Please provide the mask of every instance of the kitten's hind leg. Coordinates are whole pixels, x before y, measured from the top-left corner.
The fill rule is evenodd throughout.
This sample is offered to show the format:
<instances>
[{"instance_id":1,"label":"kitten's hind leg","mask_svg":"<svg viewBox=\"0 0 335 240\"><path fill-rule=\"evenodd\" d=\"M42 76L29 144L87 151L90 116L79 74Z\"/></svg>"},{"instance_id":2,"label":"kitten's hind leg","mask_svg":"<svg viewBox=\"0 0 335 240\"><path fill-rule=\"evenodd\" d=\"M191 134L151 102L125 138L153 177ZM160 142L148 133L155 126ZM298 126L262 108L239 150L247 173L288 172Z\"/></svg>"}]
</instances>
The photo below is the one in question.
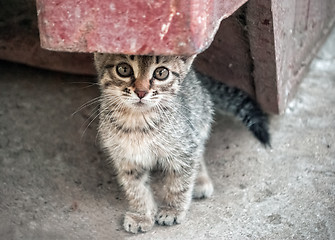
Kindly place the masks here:
<instances>
[{"instance_id":1,"label":"kitten's hind leg","mask_svg":"<svg viewBox=\"0 0 335 240\"><path fill-rule=\"evenodd\" d=\"M205 162L203 158L202 158L200 162L199 171L196 178L195 185L193 191L193 198L199 199L202 198L207 198L211 196L214 190L212 182L208 174Z\"/></svg>"},{"instance_id":2,"label":"kitten's hind leg","mask_svg":"<svg viewBox=\"0 0 335 240\"><path fill-rule=\"evenodd\" d=\"M149 230L153 227L155 221L154 219L157 209L149 184L149 171L144 169L133 166L128 165L119 169L118 174L118 180L124 191L127 199L129 202L129 210L126 212L123 225L125 230L132 233L145 232Z\"/></svg>"}]
</instances>

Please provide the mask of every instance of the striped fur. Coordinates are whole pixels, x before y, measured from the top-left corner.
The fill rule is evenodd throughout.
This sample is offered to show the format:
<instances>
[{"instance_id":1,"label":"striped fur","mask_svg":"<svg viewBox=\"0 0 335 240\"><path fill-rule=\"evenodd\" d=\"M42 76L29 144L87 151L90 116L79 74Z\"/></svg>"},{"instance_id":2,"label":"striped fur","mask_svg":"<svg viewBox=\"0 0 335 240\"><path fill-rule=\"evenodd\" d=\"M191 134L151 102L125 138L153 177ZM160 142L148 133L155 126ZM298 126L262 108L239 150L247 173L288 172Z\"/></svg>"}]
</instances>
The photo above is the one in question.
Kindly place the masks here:
<instances>
[{"instance_id":1,"label":"striped fur","mask_svg":"<svg viewBox=\"0 0 335 240\"><path fill-rule=\"evenodd\" d=\"M214 109L213 102L221 108L233 113L248 127L263 144L269 144L269 135L267 129L267 117L253 101L240 91L229 88L225 86L211 83L208 78L201 76L193 71L191 67L194 57L116 55L96 53L95 58L95 63L99 78L101 94L99 133L102 146L106 151L117 172L118 181L124 191L129 204L129 209L125 215L123 225L126 231L134 233L149 231L155 223L162 225L171 225L179 223L184 219L192 198L202 198L209 197L213 191L213 185L208 175L203 157L206 142L209 137ZM156 167L162 170L161 178L163 183L162 187L161 206L157 206L150 188L150 171Z\"/></svg>"},{"instance_id":2,"label":"striped fur","mask_svg":"<svg viewBox=\"0 0 335 240\"><path fill-rule=\"evenodd\" d=\"M264 146L270 146L270 135L268 129L268 124L269 122L267 114L263 112L257 102L256 102L244 92L238 88L230 87L220 82L215 81L207 76L205 76L199 73L196 73L198 79L201 79L202 85L210 92L212 100L217 110L225 112L230 113L242 122L252 133Z\"/></svg>"}]
</instances>

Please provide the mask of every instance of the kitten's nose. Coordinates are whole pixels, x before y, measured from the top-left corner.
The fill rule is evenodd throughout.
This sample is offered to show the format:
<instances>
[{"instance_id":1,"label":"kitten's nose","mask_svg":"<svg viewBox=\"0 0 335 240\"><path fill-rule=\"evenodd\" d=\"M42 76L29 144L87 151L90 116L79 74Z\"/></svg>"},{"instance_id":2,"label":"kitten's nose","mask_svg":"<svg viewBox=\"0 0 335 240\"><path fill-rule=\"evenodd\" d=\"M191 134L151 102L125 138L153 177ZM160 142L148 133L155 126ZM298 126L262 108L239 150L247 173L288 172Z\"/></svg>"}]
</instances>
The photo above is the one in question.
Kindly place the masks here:
<instances>
[{"instance_id":1,"label":"kitten's nose","mask_svg":"<svg viewBox=\"0 0 335 240\"><path fill-rule=\"evenodd\" d=\"M140 99L144 98L144 96L149 92L145 91L138 90L136 88L135 92Z\"/></svg>"}]
</instances>

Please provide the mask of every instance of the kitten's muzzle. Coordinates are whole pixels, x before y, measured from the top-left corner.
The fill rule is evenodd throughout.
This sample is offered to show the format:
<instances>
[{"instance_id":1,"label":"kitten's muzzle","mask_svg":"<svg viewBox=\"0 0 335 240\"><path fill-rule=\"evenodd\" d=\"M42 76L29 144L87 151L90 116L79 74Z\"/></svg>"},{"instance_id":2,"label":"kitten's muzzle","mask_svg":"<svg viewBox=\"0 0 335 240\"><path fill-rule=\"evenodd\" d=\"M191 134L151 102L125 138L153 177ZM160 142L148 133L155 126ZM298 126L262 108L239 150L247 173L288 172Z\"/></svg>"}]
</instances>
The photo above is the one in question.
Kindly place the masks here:
<instances>
[{"instance_id":1,"label":"kitten's muzzle","mask_svg":"<svg viewBox=\"0 0 335 240\"><path fill-rule=\"evenodd\" d=\"M150 81L145 78L137 78L134 84L134 91L140 99L144 98L148 93L150 88Z\"/></svg>"}]
</instances>

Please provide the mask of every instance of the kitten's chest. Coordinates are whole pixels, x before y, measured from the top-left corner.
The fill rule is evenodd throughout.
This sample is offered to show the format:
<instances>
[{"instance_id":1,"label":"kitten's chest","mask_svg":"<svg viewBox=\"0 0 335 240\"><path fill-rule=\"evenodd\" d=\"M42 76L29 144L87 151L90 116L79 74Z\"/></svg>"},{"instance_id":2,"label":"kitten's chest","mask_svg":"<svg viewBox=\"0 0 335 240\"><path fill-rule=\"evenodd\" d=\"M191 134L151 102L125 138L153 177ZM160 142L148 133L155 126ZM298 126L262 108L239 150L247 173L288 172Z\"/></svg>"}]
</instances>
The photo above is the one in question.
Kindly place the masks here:
<instances>
[{"instance_id":1,"label":"kitten's chest","mask_svg":"<svg viewBox=\"0 0 335 240\"><path fill-rule=\"evenodd\" d=\"M113 123L107 128L107 126L101 126L100 133L102 138L103 144L115 161L124 159L141 165L153 166L156 162L158 158L164 157L169 154L169 146L172 144L168 144L170 141L164 133L163 129L158 119L147 116L145 119L142 117L122 119Z\"/></svg>"}]
</instances>

